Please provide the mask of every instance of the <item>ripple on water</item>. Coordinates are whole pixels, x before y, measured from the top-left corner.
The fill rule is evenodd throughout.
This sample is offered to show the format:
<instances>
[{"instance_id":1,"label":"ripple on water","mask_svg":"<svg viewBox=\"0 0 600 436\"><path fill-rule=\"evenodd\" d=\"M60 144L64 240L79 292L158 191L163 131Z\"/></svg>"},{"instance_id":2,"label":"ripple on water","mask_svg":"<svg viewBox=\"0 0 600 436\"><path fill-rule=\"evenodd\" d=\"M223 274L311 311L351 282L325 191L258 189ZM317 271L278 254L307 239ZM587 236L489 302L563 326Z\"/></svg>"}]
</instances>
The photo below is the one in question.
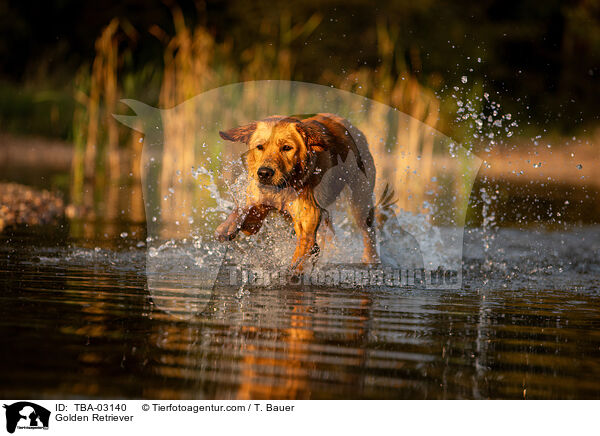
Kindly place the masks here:
<instances>
[{"instance_id":1,"label":"ripple on water","mask_svg":"<svg viewBox=\"0 0 600 436\"><path fill-rule=\"evenodd\" d=\"M484 268L483 250L478 249L476 232L471 232L465 246L465 282L462 290L451 291L308 288L302 289L254 288L242 293L222 292L205 315L183 318L162 311L147 287L145 248L95 249L73 245L41 246L36 242L2 245L0 260L0 345L11 359L2 359L0 381L3 397L254 398L524 398L598 398L600 394L600 353L599 244L597 227L570 231L552 232L501 230L491 253L493 269ZM185 280L187 276L172 275L173 282Z\"/></svg>"}]
</instances>

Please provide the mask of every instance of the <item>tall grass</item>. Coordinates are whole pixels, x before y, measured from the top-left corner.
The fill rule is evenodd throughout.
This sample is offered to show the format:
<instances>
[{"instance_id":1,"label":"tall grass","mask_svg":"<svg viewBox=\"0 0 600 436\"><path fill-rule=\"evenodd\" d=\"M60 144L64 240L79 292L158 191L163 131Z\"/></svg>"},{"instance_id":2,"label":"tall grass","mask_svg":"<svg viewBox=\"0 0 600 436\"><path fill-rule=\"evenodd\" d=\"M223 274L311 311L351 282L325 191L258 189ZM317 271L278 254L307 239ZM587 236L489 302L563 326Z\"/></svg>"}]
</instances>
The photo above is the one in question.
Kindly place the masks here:
<instances>
[{"instance_id":1,"label":"tall grass","mask_svg":"<svg viewBox=\"0 0 600 436\"><path fill-rule=\"evenodd\" d=\"M378 46L381 63L377 69L363 67L342 75L327 71L322 74L321 83L356 93L393 107L409 115L397 121L391 120L384 106L373 105L366 113L364 125L359 126L369 139L380 179L392 181L395 186L400 208L420 213L427 195L422 180L429 180L434 150L434 138L427 127L437 127L439 116L439 103L432 91L420 84L416 77L407 71L398 52L399 43L394 28L380 22L378 28ZM125 51L119 52L123 24L115 19L103 31L96 43L96 56L91 69L82 71L76 81L76 97L79 104L74 120L75 156L73 163L72 200L80 214L113 218L119 215L119 205L125 204L127 213L140 219L140 209L129 205L141 205L141 200L118 201L119 181L131 174L134 184L139 182L140 143L127 128L117 125L111 114L118 112L117 104L120 98L133 96L123 94L125 79L120 68ZM269 79L294 80L295 59L291 48L294 42L307 38L319 25L321 18L317 13L304 23L293 24L290 14L283 13L278 28L265 21L259 25L265 35L276 35L279 43L274 45L254 44L244 51L240 59L234 58L231 41L217 42L208 29L202 26L191 27L186 24L182 11L176 5L172 10L174 34L170 35L155 25L148 31L163 43L164 49L158 104L162 108L171 108L205 91L235 82ZM182 191L182 195L170 196L169 189L181 182L181 170L190 168L198 163L196 128L199 116L206 122L212 121L205 108L192 107L184 112L166 111L162 115L173 118L163 120L164 145L160 182L160 198L167 198L163 208L165 221L179 221L190 205L204 200L190 189ZM256 107L256 114L269 96L259 96L250 83L239 98L238 107ZM232 126L237 107L231 107L231 119L218 120L222 127ZM219 150L224 160L228 157L228 149ZM139 197L139 190L128 190ZM299 95L298 99L311 97Z\"/></svg>"},{"instance_id":2,"label":"tall grass","mask_svg":"<svg viewBox=\"0 0 600 436\"><path fill-rule=\"evenodd\" d=\"M115 187L121 175L118 126L110 114L115 112L118 99L117 76L118 49L117 32L120 22L114 18L104 30L96 42L96 54L90 74L80 73L76 80L76 99L80 104L74 115L74 130L75 152L73 163L73 179L71 196L73 201L80 209L90 215L97 211L95 205L102 204L105 213L111 218L115 217Z\"/></svg>"},{"instance_id":3,"label":"tall grass","mask_svg":"<svg viewBox=\"0 0 600 436\"><path fill-rule=\"evenodd\" d=\"M144 220L141 190L135 188L140 185L139 160L141 153L139 136L121 127L111 114L118 112L118 103L130 78L122 73L123 57L130 54L128 50L119 51L120 43L124 40L131 45L135 37L135 32L128 23L114 18L102 31L95 45L96 55L90 69L82 68L76 76L74 84L74 96L77 103L74 113L73 127L74 155L72 168L71 201L74 207L70 210L74 216L89 219L101 218L108 224L103 227L104 232L113 237L118 230L113 223L121 217L139 222ZM132 184L132 190L121 190L123 184ZM93 227L88 233L93 233Z\"/></svg>"}]
</instances>

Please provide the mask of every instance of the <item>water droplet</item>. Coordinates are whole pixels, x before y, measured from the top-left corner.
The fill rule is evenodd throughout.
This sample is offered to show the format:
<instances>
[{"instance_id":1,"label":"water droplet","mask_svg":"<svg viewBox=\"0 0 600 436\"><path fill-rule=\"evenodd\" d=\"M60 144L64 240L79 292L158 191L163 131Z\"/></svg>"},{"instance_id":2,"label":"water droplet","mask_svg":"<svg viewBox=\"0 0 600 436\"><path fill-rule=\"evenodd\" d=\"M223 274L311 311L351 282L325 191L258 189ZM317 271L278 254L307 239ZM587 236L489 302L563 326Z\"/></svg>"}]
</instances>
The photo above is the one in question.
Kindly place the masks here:
<instances>
[{"instance_id":1,"label":"water droplet","mask_svg":"<svg viewBox=\"0 0 600 436\"><path fill-rule=\"evenodd\" d=\"M126 238L128 235L128 233L126 232L122 232L120 235L121 238Z\"/></svg>"},{"instance_id":2,"label":"water droplet","mask_svg":"<svg viewBox=\"0 0 600 436\"><path fill-rule=\"evenodd\" d=\"M583 168L582 164L578 164L577 167L577 169L581 170Z\"/></svg>"},{"instance_id":3,"label":"water droplet","mask_svg":"<svg viewBox=\"0 0 600 436\"><path fill-rule=\"evenodd\" d=\"M467 83L468 79L467 76L462 76L461 78L461 82L463 83Z\"/></svg>"}]
</instances>

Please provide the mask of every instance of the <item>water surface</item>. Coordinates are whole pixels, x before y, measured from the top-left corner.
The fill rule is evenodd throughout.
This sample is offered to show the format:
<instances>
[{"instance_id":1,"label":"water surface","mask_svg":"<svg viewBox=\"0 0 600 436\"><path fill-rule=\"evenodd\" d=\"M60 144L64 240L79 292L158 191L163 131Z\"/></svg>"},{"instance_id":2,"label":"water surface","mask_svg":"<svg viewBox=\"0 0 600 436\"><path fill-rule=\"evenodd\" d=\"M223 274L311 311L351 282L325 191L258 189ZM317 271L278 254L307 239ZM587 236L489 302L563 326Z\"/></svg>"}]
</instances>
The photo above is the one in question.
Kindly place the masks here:
<instances>
[{"instance_id":1,"label":"water surface","mask_svg":"<svg viewBox=\"0 0 600 436\"><path fill-rule=\"evenodd\" d=\"M0 395L5 398L155 398L167 399L360 398L440 399L465 398L600 398L600 239L598 226L557 231L502 229L492 238L476 230L466 233L463 289L450 291L406 289L399 290L310 288L300 289L254 289L225 296L214 315L179 319L159 309L147 289L145 245L124 239L76 240L54 232L19 232L2 236L0 247Z\"/></svg>"}]
</instances>

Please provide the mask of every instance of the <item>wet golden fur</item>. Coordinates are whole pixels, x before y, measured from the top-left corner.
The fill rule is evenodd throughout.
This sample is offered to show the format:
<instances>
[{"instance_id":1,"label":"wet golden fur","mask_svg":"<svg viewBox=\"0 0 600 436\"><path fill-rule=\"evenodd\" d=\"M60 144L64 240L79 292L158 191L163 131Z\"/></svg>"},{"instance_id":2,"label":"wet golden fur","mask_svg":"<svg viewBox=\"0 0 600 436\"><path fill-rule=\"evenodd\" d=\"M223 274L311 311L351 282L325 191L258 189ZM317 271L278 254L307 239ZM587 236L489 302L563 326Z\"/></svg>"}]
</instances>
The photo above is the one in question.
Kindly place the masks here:
<instances>
[{"instance_id":1,"label":"wet golden fur","mask_svg":"<svg viewBox=\"0 0 600 436\"><path fill-rule=\"evenodd\" d=\"M240 230L249 235L257 232L268 213L273 210L279 211L292 220L297 239L297 243L292 262L292 268L299 273L305 268L306 261L319 250L316 240L317 231L322 220L328 217L326 208L332 204L346 186L350 188L350 209L357 225L363 233L364 248L362 260L367 263L378 262L375 239L373 193L375 178L375 168L364 135L346 120L334 114L318 114L307 118L274 116L219 133L222 138L229 141L246 143L248 147L246 162L249 176L248 180L246 205L234 210L216 230L216 234L220 241L233 239Z\"/></svg>"}]
</instances>

